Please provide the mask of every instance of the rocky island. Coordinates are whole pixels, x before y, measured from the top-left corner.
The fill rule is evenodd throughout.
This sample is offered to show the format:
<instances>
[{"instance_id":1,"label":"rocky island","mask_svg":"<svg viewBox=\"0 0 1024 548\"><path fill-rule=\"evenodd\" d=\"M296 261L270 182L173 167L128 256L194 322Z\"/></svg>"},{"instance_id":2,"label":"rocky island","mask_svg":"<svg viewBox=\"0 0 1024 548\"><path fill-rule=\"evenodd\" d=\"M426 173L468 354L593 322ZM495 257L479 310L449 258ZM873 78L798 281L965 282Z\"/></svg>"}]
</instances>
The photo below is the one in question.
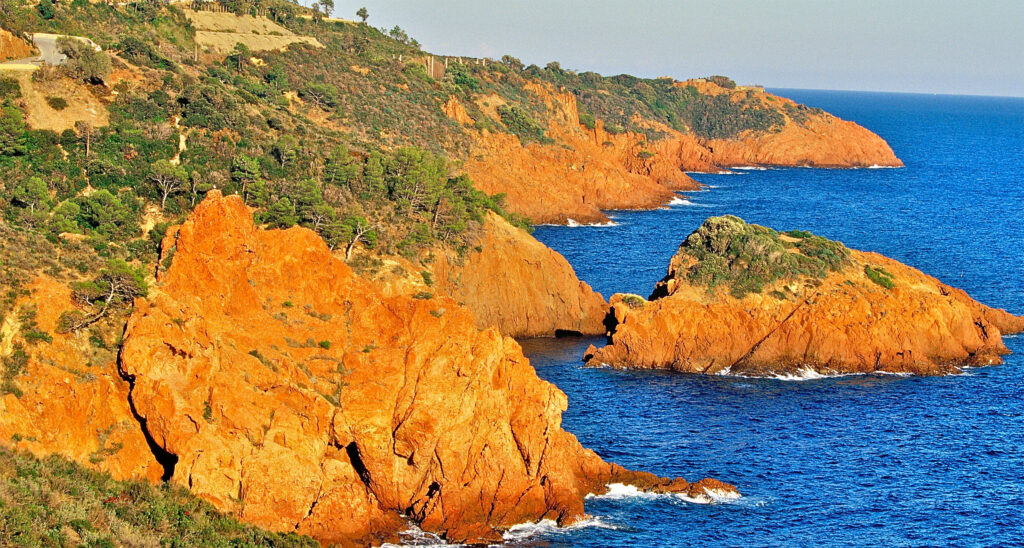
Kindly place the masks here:
<instances>
[{"instance_id":1,"label":"rocky island","mask_svg":"<svg viewBox=\"0 0 1024 548\"><path fill-rule=\"evenodd\" d=\"M795 376L876 373L935 375L957 373L961 367L1002 363L1000 356L1008 352L1000 335L1024 332L1024 319L976 302L966 294L916 270L879 254L851 250L839 243L802 231L780 232L729 216L709 218L685 240L671 261L668 272L648 300L636 295L617 294L611 298L614 329L606 347L588 349L585 358L588 364L627 368L664 369L693 373L762 376Z\"/></svg>"}]
</instances>

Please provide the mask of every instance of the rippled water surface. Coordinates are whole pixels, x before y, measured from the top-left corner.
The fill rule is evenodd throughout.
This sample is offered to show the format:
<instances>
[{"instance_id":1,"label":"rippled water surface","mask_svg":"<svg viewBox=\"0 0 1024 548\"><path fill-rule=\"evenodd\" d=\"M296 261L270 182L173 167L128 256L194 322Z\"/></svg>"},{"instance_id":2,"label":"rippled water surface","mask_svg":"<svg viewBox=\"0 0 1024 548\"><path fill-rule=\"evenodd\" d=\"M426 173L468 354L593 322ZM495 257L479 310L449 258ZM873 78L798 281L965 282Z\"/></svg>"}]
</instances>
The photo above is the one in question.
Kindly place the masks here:
<instances>
[{"instance_id":1,"label":"rippled water surface","mask_svg":"<svg viewBox=\"0 0 1024 548\"><path fill-rule=\"evenodd\" d=\"M858 376L795 382L581 368L580 359L589 339L527 340L522 343L540 375L568 393L570 404L563 425L604 457L631 468L696 479L710 475L736 484L746 496L734 503L698 505L670 497L608 497L587 500L592 520L566 531L543 526L515 533L522 543L583 546L768 545L1021 545L1024 537L1024 337L1006 339L1014 352L1005 365L971 370L964 375L940 378ZM1013 99L780 90L780 94L858 122L883 136L908 166L903 169L738 171L737 175L697 175L712 188L688 196L690 204L657 211L611 213L618 226L597 228L538 227L536 237L565 255L583 279L607 296L617 291L648 295L680 242L708 216L730 213L778 229L807 229L859 249L879 251L962 288L983 302L1024 315L1024 184L1019 169L1024 160L1024 99Z\"/></svg>"}]
</instances>

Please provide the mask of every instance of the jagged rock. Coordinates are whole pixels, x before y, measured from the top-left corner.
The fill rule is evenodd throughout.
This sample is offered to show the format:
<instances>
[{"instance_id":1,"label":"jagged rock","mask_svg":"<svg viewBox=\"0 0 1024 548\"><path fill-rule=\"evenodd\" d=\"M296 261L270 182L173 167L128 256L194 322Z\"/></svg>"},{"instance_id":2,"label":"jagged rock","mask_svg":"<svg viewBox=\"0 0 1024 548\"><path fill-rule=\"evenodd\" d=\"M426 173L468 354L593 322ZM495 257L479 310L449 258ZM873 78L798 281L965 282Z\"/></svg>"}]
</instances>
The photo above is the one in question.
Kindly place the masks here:
<instances>
[{"instance_id":1,"label":"jagged rock","mask_svg":"<svg viewBox=\"0 0 1024 548\"><path fill-rule=\"evenodd\" d=\"M731 139L704 139L649 120L638 121L663 136L653 140L643 133L609 133L599 119L592 130L581 126L576 98L571 92L560 92L541 84L528 84L523 87L546 102L546 116L541 120L552 143L523 144L511 134L473 130L471 150L463 166L478 188L490 194L506 193L508 209L541 224L600 223L609 221L602 209L653 209L673 200L675 190L693 190L701 188L686 172L715 172L730 167L754 165L840 167L903 166L887 143L871 131L821 111L798 107L793 101L760 91L744 89L729 90L708 82L702 82L701 93L745 95L782 114L785 124L769 132L744 132ZM450 98L443 106L444 113L461 124L473 122L456 98Z\"/></svg>"},{"instance_id":2,"label":"jagged rock","mask_svg":"<svg viewBox=\"0 0 1024 548\"><path fill-rule=\"evenodd\" d=\"M604 462L559 426L567 397L554 386L539 379L515 342L492 329L476 330L471 313L448 298L385 297L334 257L315 233L301 228L278 231L259 231L238 196L223 198L215 190L165 242L165 252L174 258L147 299L137 301L119 363L132 384L130 399L153 440L171 456L162 460L173 469L171 480L245 520L274 530L306 532L325 542L364 543L390 538L409 520L448 539L472 542L498 540L502 530L517 523L546 518L569 524L583 515L582 497L615 482L674 492L735 491L711 479L694 484L626 470Z\"/></svg>"},{"instance_id":3,"label":"jagged rock","mask_svg":"<svg viewBox=\"0 0 1024 548\"><path fill-rule=\"evenodd\" d=\"M130 409L127 398L129 387L119 374L113 351L95 348L87 332L60 334L56 329L60 313L74 308L69 287L43 275L29 287L29 295L20 299L3 323L0 357L5 364L17 359L18 343L25 358L25 370L11 380L18 393L9 392L0 396L0 443L29 452L40 457L53 454L61 455L91 468L110 473L116 479L144 477L157 482L163 473ZM36 330L49 334L53 341L31 344L25 341L25 328L17 320L19 312L30 307L35 309Z\"/></svg>"}]
</instances>

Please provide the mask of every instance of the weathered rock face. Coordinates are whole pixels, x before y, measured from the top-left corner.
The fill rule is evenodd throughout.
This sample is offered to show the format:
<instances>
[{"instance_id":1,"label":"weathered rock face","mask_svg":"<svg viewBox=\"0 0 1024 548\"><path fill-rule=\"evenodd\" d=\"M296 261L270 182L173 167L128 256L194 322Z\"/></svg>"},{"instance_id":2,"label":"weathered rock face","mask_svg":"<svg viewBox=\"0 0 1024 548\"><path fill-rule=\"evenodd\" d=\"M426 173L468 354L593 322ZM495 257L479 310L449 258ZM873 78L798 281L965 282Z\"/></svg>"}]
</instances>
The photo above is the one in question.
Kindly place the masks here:
<instances>
[{"instance_id":1,"label":"weathered rock face","mask_svg":"<svg viewBox=\"0 0 1024 548\"><path fill-rule=\"evenodd\" d=\"M21 299L13 312L4 321L0 356L6 364L24 359L25 369L11 380L16 391L0 396L0 444L28 451L39 457L58 454L95 469L107 472L117 479L145 477L156 482L164 471L150 450L139 426L128 405L128 385L119 375L113 352L98 348L90 342L88 333L60 334L55 333L59 314L73 308L69 287L50 278L42 277L30 289L30 295ZM36 330L52 334L52 342L28 343L26 329L17 319L21 312L30 307L35 309Z\"/></svg>"},{"instance_id":2,"label":"weathered rock face","mask_svg":"<svg viewBox=\"0 0 1024 548\"><path fill-rule=\"evenodd\" d=\"M580 125L575 97L570 93L558 93L533 84L529 90L543 98L547 105L547 135L555 140L553 144L531 144L524 146L515 135L483 131L475 134L473 146L464 168L476 187L490 194L505 193L509 210L528 217L535 223L567 224L570 220L583 224L608 222L604 209L651 209L669 202L675 194L660 181L670 182L672 188L699 188L677 167L650 174L651 167L636 155L642 151L635 136L625 135L612 140L604 130L586 131ZM448 101L444 110L457 121L461 117Z\"/></svg>"},{"instance_id":3,"label":"weathered rock face","mask_svg":"<svg viewBox=\"0 0 1024 548\"><path fill-rule=\"evenodd\" d=\"M382 295L331 255L323 241L309 230L261 231L254 226L249 212L238 197L223 198L215 190L166 241L174 260L148 299L137 301L119 363L132 384L130 398L154 442L177 459L171 480L247 521L276 530L297 530L327 542L362 543L387 538L406 526L406 519L457 542L494 540L510 525L548 517L568 524L583 515L582 497L614 481L645 488L702 495L709 491L735 492L731 487L708 479L696 484L666 480L607 464L560 428L560 417L567 404L564 393L538 378L515 342L492 329L477 331L472 315L449 298L419 299Z\"/></svg>"},{"instance_id":4,"label":"weathered rock face","mask_svg":"<svg viewBox=\"0 0 1024 548\"><path fill-rule=\"evenodd\" d=\"M0 28L0 62L16 59L31 57L33 54L33 48L29 43L4 29Z\"/></svg>"},{"instance_id":5,"label":"weathered rock face","mask_svg":"<svg viewBox=\"0 0 1024 548\"><path fill-rule=\"evenodd\" d=\"M842 120L827 113L811 114L803 124L789 122L780 131L757 134L745 134L735 140L710 140L703 144L712 151L716 163L721 166L801 166L841 168L858 167L898 167L903 165L887 143L877 135L853 122ZM778 97L778 101L793 102Z\"/></svg>"},{"instance_id":6,"label":"weathered rock face","mask_svg":"<svg viewBox=\"0 0 1024 548\"><path fill-rule=\"evenodd\" d=\"M820 278L813 276L789 277L769 281L760 293L753 291L740 297L723 286L712 289L697 281L712 271L706 258L685 242L673 259L667 278L659 284L655 300L646 301L636 296L616 295L610 300L618 324L608 346L586 351L589 364L629 368L655 368L697 373L748 375L788 375L812 372L822 374L884 372L931 375L957 372L959 366L1001 364L1000 355L1007 353L1000 334L1024 332L1024 319L980 304L966 294L912 268L877 254L850 250L838 269L826 270ZM738 257L720 267L735 278L754 261L749 257ZM795 249L802 236L778 235L782 241L793 243L782 254L803 254L826 248L817 246Z\"/></svg>"},{"instance_id":7,"label":"weathered rock face","mask_svg":"<svg viewBox=\"0 0 1024 548\"><path fill-rule=\"evenodd\" d=\"M709 82L700 83L701 93L749 95L783 114L786 123L776 131L757 133L746 132L733 139L702 139L649 120L640 120L641 125L650 127L665 137L652 142L644 134L628 133L614 134L607 132L599 119L592 130L581 126L575 95L530 83L524 88L546 101L546 133L553 143L524 145L513 135L473 130L473 145L464 167L478 188L489 193L506 193L509 209L540 223L598 223L608 221L601 209L654 209L672 200L674 190L694 190L701 187L686 172L715 172L729 167L755 165L837 167L902 166L886 141L863 127L822 112L798 107L793 101L751 89L728 90ZM443 105L444 113L464 126L475 122L456 98L452 98ZM489 96L491 102L501 99Z\"/></svg>"},{"instance_id":8,"label":"weathered rock face","mask_svg":"<svg viewBox=\"0 0 1024 548\"><path fill-rule=\"evenodd\" d=\"M572 268L564 258L523 231L511 225L493 212L488 217L479 243L479 251L471 250L461 258L452 253L441 255L432 266L437 288L471 310L480 329L495 325L504 335L516 337L551 336L559 332L574 332L582 334L605 334L603 322L609 308L603 297L577 278Z\"/></svg>"}]
</instances>

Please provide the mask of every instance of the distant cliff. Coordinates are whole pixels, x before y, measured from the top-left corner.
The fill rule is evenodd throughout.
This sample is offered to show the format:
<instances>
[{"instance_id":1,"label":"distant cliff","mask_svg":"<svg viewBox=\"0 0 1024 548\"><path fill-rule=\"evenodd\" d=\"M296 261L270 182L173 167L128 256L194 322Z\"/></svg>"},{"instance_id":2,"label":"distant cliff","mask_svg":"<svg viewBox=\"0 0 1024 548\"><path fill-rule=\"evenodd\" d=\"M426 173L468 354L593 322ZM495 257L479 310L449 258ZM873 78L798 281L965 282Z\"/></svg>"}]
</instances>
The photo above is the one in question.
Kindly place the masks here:
<instances>
[{"instance_id":1,"label":"distant cliff","mask_svg":"<svg viewBox=\"0 0 1024 548\"><path fill-rule=\"evenodd\" d=\"M707 81L700 86L702 94L726 97L730 103L743 101L744 109L772 113L774 122L764 130L742 130L731 136L710 138L672 128L659 121L634 116L634 123L648 132L616 130L612 133L605 121L581 114L576 95L568 91L556 91L551 85L527 84L524 88L543 111L536 120L543 125L545 141L524 142L520 136L486 129L501 124L502 117L497 109L482 107L504 101L498 96L477 97L479 120L473 120L465 106L452 96L443 106L444 113L467 128L483 126L478 132L469 128L473 142L464 167L479 188L491 194L506 193L508 208L539 223L598 223L608 221L602 209L648 209L664 205L674 197L673 191L700 188L685 172L714 172L736 166L791 166L838 167L902 166L886 141L859 125L758 90L723 88ZM681 89L689 84L682 82L675 85Z\"/></svg>"}]
</instances>

